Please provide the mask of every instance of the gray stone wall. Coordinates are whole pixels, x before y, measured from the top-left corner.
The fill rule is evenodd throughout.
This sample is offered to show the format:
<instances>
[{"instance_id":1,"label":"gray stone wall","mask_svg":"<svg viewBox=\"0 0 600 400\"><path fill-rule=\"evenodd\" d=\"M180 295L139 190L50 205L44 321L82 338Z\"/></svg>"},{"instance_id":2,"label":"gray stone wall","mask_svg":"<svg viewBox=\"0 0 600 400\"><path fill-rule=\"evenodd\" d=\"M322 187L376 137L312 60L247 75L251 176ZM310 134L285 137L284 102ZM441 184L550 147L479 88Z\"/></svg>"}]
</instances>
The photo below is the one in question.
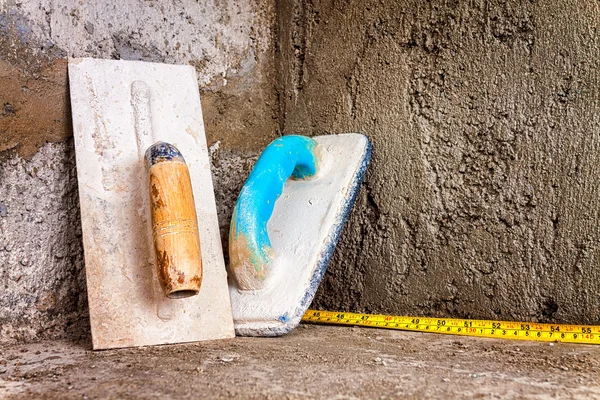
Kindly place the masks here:
<instances>
[{"instance_id":1,"label":"gray stone wall","mask_svg":"<svg viewBox=\"0 0 600 400\"><path fill-rule=\"evenodd\" d=\"M81 2L73 0L57 2L48 0L14 1L0 1L0 343L88 335L89 326L74 151L71 126L66 71L68 57L118 58L194 65L197 70L208 142L211 149L220 224L225 239L233 203L258 151L276 136L273 37L274 3L266 0L240 1L194 1L190 0Z\"/></svg>"},{"instance_id":2,"label":"gray stone wall","mask_svg":"<svg viewBox=\"0 0 600 400\"><path fill-rule=\"evenodd\" d=\"M322 134L357 131L367 133L373 142L373 159L359 199L313 307L387 313L560 322L600 323L600 302L600 3L592 0L526 1L297 1L278 1L278 35L277 52L281 105L280 129L285 133Z\"/></svg>"}]
</instances>

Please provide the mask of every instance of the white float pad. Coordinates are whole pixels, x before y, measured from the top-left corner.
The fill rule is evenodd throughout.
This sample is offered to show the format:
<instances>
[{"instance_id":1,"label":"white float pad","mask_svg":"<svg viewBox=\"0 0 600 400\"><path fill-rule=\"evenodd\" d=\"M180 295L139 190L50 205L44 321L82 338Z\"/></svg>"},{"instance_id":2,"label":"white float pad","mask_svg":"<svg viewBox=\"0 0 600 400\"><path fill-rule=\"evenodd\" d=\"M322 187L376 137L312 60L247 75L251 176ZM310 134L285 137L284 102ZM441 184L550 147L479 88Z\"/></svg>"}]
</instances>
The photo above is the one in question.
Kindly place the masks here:
<instances>
[{"instance_id":1,"label":"white float pad","mask_svg":"<svg viewBox=\"0 0 600 400\"><path fill-rule=\"evenodd\" d=\"M88 294L93 348L100 349L185 342L234 337L234 331L208 154L195 69L191 67L131 61L84 59L69 59L69 74ZM167 299L157 279L151 232L147 174L143 160L144 152L157 139L175 145L184 156L190 171L197 212L203 264L203 276L199 295L184 299ZM153 137L144 138L138 146L131 100L131 83L139 80L146 82L150 94Z\"/></svg>"},{"instance_id":2,"label":"white float pad","mask_svg":"<svg viewBox=\"0 0 600 400\"><path fill-rule=\"evenodd\" d=\"M245 336L274 336L283 334L296 327L313 298L336 244L338 237L352 206L370 157L370 143L363 134L342 134L313 137L328 153L323 168L313 180L287 180L282 194L277 201L267 227L272 246L276 256L272 269L273 275L267 278L264 289L255 291L243 291L238 289L234 280L230 278L230 290L236 333Z\"/></svg>"}]
</instances>

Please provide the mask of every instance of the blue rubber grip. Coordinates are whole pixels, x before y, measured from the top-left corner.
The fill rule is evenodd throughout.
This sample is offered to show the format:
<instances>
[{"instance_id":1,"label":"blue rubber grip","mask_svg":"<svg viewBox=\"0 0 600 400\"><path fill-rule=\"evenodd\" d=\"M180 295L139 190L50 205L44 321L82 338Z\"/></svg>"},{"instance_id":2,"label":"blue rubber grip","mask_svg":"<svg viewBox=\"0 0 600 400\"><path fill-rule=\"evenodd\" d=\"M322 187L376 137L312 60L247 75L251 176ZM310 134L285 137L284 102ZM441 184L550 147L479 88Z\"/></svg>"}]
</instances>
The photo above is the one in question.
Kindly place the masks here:
<instances>
[{"instance_id":1,"label":"blue rubber grip","mask_svg":"<svg viewBox=\"0 0 600 400\"><path fill-rule=\"evenodd\" d=\"M317 173L318 159L317 150L317 142L309 137L292 135L281 137L273 141L262 153L254 166L239 195L233 213L230 230L229 241L230 269L241 290L257 290L262 288L268 275L269 267L275 257L267 231L267 224L272 214L276 201L282 193L285 183L290 176L297 179L304 179L312 177Z\"/></svg>"}]
</instances>

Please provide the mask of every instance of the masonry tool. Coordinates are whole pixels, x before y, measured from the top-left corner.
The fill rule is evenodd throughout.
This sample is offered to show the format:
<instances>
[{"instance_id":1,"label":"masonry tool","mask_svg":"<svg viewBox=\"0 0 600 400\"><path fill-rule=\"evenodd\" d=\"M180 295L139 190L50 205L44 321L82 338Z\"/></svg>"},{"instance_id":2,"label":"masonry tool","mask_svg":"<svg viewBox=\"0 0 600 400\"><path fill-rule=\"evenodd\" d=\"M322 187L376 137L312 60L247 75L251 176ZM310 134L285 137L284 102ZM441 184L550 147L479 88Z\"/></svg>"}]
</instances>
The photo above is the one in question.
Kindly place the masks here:
<instances>
[{"instance_id":1,"label":"masonry tool","mask_svg":"<svg viewBox=\"0 0 600 400\"><path fill-rule=\"evenodd\" d=\"M221 245L214 194L195 69L191 66L183 66L131 61L81 58L69 60L69 74L86 273L93 348L98 349L186 342L234 337L227 280Z\"/></svg>"},{"instance_id":2,"label":"masonry tool","mask_svg":"<svg viewBox=\"0 0 600 400\"><path fill-rule=\"evenodd\" d=\"M329 262L343 226L351 210L370 159L371 145L366 136L361 134L340 134L314 137L291 135L278 138L265 149L254 166L239 195L232 216L229 239L230 276L229 284L236 334L246 336L278 336L288 332L297 326L312 300Z\"/></svg>"}]
</instances>

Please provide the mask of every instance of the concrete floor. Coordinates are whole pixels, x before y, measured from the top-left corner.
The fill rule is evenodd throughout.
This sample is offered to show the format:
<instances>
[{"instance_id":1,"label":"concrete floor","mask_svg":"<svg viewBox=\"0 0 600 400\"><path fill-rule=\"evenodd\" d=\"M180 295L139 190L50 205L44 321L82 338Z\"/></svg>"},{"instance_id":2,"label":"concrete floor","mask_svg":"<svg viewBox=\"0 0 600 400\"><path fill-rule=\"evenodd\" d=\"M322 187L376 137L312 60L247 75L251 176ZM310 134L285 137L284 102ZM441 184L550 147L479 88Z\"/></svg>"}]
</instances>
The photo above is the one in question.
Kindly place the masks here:
<instances>
[{"instance_id":1,"label":"concrete floor","mask_svg":"<svg viewBox=\"0 0 600 400\"><path fill-rule=\"evenodd\" d=\"M112 398L116 399L151 398L330 398L343 399L366 398L530 398L535 399L560 398L600 399L600 347L596 346L483 339L361 328L302 325L289 335L278 338L241 338L192 344L92 352L89 342L60 341L5 347L0 351L0 398L77 399Z\"/></svg>"}]
</instances>

